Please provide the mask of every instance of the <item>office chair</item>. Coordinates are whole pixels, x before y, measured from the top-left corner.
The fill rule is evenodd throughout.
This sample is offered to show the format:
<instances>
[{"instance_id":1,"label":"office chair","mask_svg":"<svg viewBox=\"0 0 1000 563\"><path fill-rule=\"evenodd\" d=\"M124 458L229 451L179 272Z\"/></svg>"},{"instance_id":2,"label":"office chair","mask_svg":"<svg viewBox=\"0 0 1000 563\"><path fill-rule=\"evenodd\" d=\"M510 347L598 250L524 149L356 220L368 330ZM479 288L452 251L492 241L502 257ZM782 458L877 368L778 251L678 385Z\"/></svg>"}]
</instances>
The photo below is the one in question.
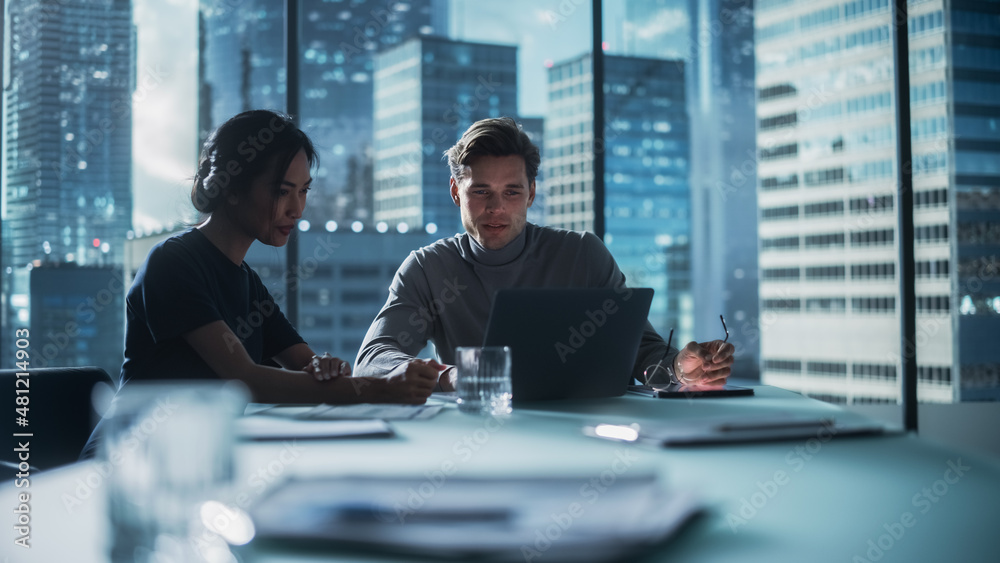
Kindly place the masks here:
<instances>
[{"instance_id":1,"label":"office chair","mask_svg":"<svg viewBox=\"0 0 1000 563\"><path fill-rule=\"evenodd\" d=\"M16 466L22 461L19 457L23 452L14 451L24 442L28 442L27 462L33 470L43 470L75 462L78 458L100 416L93 409L91 395L95 385L107 385L112 392L117 387L106 371L99 367L30 368L27 384L16 382L18 369L0 369L0 404L5 406L3 427L7 429L0 434L0 466ZM17 422L23 415L13 409L27 407L26 415L27 425L23 426ZM17 396L28 397L27 405L16 404ZM31 437L17 437L14 433L31 433ZM27 388L27 393L16 393Z\"/></svg>"}]
</instances>

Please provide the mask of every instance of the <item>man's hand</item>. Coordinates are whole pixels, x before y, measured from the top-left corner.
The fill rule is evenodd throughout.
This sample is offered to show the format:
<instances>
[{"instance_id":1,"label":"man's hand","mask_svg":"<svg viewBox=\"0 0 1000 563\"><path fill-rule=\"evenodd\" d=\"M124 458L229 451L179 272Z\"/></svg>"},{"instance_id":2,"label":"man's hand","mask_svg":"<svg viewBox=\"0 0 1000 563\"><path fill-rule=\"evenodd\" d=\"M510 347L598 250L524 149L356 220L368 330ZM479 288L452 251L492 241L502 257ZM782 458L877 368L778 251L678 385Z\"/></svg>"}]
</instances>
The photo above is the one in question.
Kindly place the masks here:
<instances>
[{"instance_id":1,"label":"man's hand","mask_svg":"<svg viewBox=\"0 0 1000 563\"><path fill-rule=\"evenodd\" d=\"M457 366L441 364L435 360L431 359L428 364L436 367L439 371L438 390L445 392L456 392Z\"/></svg>"},{"instance_id":2,"label":"man's hand","mask_svg":"<svg viewBox=\"0 0 1000 563\"><path fill-rule=\"evenodd\" d=\"M675 359L674 368L676 379L685 385L724 385L731 372L733 361L734 346L721 340L715 340L710 342L698 343L693 341L688 343L679 353Z\"/></svg>"},{"instance_id":3,"label":"man's hand","mask_svg":"<svg viewBox=\"0 0 1000 563\"><path fill-rule=\"evenodd\" d=\"M332 356L328 353L324 353L322 356L316 355L312 356L310 362L305 366L301 370L311 375L318 381L324 381L348 376L352 373L350 365L347 361L343 361L338 358Z\"/></svg>"},{"instance_id":4,"label":"man's hand","mask_svg":"<svg viewBox=\"0 0 1000 563\"><path fill-rule=\"evenodd\" d=\"M426 366L433 368L437 370L438 376L437 386L436 390L440 391L449 392L456 390L454 385L457 372L457 367L443 364L432 358L418 359L412 361L421 362Z\"/></svg>"},{"instance_id":5,"label":"man's hand","mask_svg":"<svg viewBox=\"0 0 1000 563\"><path fill-rule=\"evenodd\" d=\"M433 391L438 382L440 372L447 367L433 360L414 359L396 368L386 377L385 396L386 402L394 402L412 404L423 404Z\"/></svg>"}]
</instances>

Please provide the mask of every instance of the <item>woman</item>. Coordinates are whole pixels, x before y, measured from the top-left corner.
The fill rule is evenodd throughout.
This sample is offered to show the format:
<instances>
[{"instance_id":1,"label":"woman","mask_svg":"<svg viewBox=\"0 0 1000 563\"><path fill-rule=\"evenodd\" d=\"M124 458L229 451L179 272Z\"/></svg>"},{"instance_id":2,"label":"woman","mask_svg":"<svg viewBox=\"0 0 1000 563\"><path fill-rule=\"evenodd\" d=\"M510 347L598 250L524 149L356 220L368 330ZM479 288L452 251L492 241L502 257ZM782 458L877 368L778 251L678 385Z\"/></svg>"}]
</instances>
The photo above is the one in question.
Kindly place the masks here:
<instances>
[{"instance_id":1,"label":"woman","mask_svg":"<svg viewBox=\"0 0 1000 563\"><path fill-rule=\"evenodd\" d=\"M257 402L357 403L370 402L423 403L435 386L436 378L410 372L391 378L353 378L347 362L326 354L318 357L288 322L254 270L243 259L254 240L276 247L284 246L302 214L317 158L312 142L287 116L262 109L241 113L220 126L205 142L190 197L196 209L208 217L201 225L155 246L138 272L126 299L127 315L125 358L121 375L123 384L133 380L209 378L239 379L246 384ZM281 367L264 365L270 361Z\"/></svg>"}]
</instances>

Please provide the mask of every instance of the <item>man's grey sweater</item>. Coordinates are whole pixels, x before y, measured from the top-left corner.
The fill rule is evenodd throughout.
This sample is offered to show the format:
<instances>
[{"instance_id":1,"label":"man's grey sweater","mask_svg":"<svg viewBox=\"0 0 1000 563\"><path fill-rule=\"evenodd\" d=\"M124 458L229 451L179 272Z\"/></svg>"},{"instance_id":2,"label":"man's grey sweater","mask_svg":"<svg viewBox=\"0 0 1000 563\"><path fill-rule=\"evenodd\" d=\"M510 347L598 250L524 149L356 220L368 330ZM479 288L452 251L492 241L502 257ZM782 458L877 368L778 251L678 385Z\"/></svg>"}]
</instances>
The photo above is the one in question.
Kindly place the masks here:
<instances>
[{"instance_id":1,"label":"man's grey sweater","mask_svg":"<svg viewBox=\"0 0 1000 563\"><path fill-rule=\"evenodd\" d=\"M454 365L456 347L482 345L493 297L497 290L509 288L558 288L562 287L617 288L625 286L625 278L602 241L591 233L561 230L527 223L523 232L499 251L486 249L466 233L444 239L412 252L400 266L389 289L388 300L371 325L355 363L354 376L380 376L409 361L424 348L428 340L433 342L440 362ZM666 352L666 344L648 322L640 344L633 376L641 381L644 368L661 360ZM665 362L672 362L678 350L671 348Z\"/></svg>"}]
</instances>

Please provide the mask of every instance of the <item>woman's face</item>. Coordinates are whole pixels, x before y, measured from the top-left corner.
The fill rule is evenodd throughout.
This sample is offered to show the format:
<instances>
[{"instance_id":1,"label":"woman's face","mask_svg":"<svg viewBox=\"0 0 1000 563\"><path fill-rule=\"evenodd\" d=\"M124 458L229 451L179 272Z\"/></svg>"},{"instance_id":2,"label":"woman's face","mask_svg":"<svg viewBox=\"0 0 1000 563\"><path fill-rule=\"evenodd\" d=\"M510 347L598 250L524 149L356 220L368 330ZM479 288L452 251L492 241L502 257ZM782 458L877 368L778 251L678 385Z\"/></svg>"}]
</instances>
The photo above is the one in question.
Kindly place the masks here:
<instances>
[{"instance_id":1,"label":"woman's face","mask_svg":"<svg viewBox=\"0 0 1000 563\"><path fill-rule=\"evenodd\" d=\"M312 180L308 160L304 150L300 150L293 159L286 170L280 185L276 188L273 183L273 171L269 170L252 181L251 188L246 196L238 198L233 222L251 238L272 246L281 247L286 243L305 207L307 194Z\"/></svg>"}]
</instances>

